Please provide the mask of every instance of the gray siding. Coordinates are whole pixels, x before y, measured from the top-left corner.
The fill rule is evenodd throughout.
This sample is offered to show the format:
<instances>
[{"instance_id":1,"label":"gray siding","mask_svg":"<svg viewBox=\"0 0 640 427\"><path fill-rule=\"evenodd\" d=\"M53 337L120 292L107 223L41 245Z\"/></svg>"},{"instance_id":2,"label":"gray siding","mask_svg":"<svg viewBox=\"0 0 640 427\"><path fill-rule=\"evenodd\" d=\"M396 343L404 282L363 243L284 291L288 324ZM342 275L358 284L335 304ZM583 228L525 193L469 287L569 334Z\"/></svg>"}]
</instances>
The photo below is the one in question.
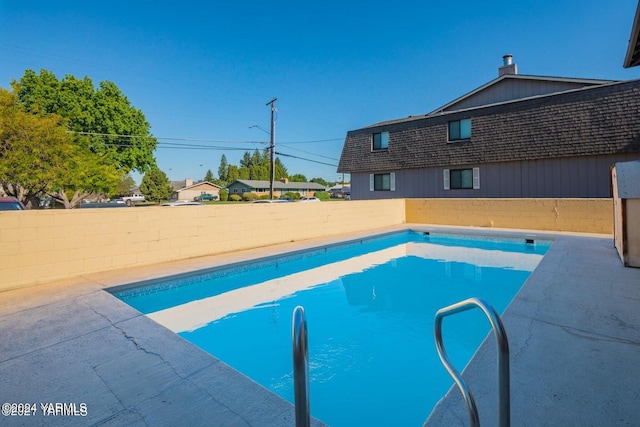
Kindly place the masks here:
<instances>
[{"instance_id":1,"label":"gray siding","mask_svg":"<svg viewBox=\"0 0 640 427\"><path fill-rule=\"evenodd\" d=\"M443 170L461 168L458 166L395 170L395 191L369 191L369 173L352 173L351 178L351 198L355 200L394 198L606 198L610 197L610 167L616 162L640 160L640 152L616 155L588 156L569 158L530 160L472 165L467 167L480 167L480 188L475 190L469 189L444 190Z\"/></svg>"},{"instance_id":2,"label":"gray siding","mask_svg":"<svg viewBox=\"0 0 640 427\"><path fill-rule=\"evenodd\" d=\"M508 78L495 85L489 87L458 102L447 107L444 111L452 111L481 106L518 99L561 92L580 88L588 85L587 84L568 81L555 81L536 79L508 79Z\"/></svg>"}]
</instances>

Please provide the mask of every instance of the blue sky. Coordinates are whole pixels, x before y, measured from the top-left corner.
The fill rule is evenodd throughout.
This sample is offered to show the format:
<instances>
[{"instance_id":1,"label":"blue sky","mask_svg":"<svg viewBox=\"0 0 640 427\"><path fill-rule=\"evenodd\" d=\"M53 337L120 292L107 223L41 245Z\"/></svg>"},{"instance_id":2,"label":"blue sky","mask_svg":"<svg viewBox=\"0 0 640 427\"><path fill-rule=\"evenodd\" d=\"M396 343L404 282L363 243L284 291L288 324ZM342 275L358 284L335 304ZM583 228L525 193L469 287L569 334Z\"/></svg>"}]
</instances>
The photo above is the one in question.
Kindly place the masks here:
<instances>
[{"instance_id":1,"label":"blue sky","mask_svg":"<svg viewBox=\"0 0 640 427\"><path fill-rule=\"evenodd\" d=\"M155 154L160 168L173 180L202 179L208 168L216 174L222 153L235 165L245 149L264 148L270 136L252 125L269 130L270 108L264 104L277 97L276 147L279 152L337 166L346 132L386 120L427 113L495 78L504 54L512 53L521 74L622 80L640 78L640 69L622 69L637 0L588 0L404 1L216 1L49 1L0 0L0 87L8 88L12 78L19 79L26 69L53 71L60 79L66 74L115 82L135 107L143 111L161 143ZM337 167L282 156L289 173L339 181ZM179 149L163 148L170 140L162 138L185 138L178 143L237 149Z\"/></svg>"}]
</instances>

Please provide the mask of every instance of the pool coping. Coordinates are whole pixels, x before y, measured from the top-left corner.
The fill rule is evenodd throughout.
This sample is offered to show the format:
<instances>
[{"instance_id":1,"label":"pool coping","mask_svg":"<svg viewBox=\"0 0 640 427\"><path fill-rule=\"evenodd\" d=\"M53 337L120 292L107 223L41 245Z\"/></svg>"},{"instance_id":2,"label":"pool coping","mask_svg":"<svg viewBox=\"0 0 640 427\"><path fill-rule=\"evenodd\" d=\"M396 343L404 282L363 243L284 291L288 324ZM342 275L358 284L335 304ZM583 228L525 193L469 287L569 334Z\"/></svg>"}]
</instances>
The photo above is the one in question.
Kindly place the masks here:
<instances>
[{"instance_id":1,"label":"pool coping","mask_svg":"<svg viewBox=\"0 0 640 427\"><path fill-rule=\"evenodd\" d=\"M76 425L156 424L160 423L277 426L294 424L294 411L291 405L236 371L152 321L106 292L105 288L221 265L291 252L371 235L408 229L480 234L488 236L530 235L556 239L554 244L502 317L508 331L516 329L526 332L509 334L512 353L512 422L516 425L540 425L540 412L533 418L522 418L521 414L532 415L532 409L520 408L527 405L543 410L549 425L559 425L566 418L555 413L570 411L579 414L586 424L594 424L583 408L573 408L575 401L563 394L563 399L545 397L543 405L532 405L528 399L522 400L521 386L530 391L533 386L521 377L528 365L541 358L536 327L556 325L546 317L555 315L541 309L540 301L547 301L557 286L554 276L571 277L592 283L594 278L607 277L609 297L616 300L618 309L631 299L636 305L639 300L640 269L623 269L613 245L612 236L520 230L491 229L405 224L395 227L267 247L140 268L95 274L0 293L0 327L5 338L0 345L1 390L12 390L2 398L7 402L46 402L87 403L87 415L65 417L65 424ZM491 426L495 395L491 390L496 378L487 379L486 364L495 365L490 340L486 340L463 373L476 395L483 423ZM425 425L466 425L466 416L455 390L451 390L432 412ZM615 325L639 325L640 320L633 310L625 308L622 312L599 313L600 318L609 319L614 330L608 340L628 346L640 343L635 327L627 327L629 336L616 337ZM558 345L583 345L582 340L600 336L603 332L575 328ZM562 375L553 374L548 382L543 375L536 375L535 389L547 394ZM638 419L640 410L631 405L615 413L619 420ZM40 425L61 421L38 413L31 419ZM17 416L8 416L3 421L18 425L25 421ZM561 330L575 326L556 322ZM613 292L618 287L626 292L621 296ZM570 338L577 334L578 343L572 344ZM633 378L635 372L627 371L626 378ZM566 312L562 305L557 317ZM581 268L586 259L589 269ZM591 295L602 297L602 291ZM558 300L568 304L566 297ZM315 419L314 425L324 425ZM564 352L577 356L568 349Z\"/></svg>"}]
</instances>

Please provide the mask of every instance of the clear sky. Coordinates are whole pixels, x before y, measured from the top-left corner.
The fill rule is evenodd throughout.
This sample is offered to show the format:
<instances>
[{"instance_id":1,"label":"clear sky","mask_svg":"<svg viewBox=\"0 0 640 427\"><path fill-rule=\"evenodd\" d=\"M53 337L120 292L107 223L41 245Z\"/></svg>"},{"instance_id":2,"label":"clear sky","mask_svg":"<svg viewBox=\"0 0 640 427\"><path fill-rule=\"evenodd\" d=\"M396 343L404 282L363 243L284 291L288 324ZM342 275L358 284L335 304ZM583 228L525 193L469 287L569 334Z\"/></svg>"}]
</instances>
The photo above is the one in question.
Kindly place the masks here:
<instances>
[{"instance_id":1,"label":"clear sky","mask_svg":"<svg viewBox=\"0 0 640 427\"><path fill-rule=\"evenodd\" d=\"M202 179L209 168L216 176L222 153L235 165L244 151L265 147L270 135L251 125L270 130L270 108L264 104L277 97L276 151L318 162L280 157L290 173L339 181L337 166L346 132L382 121L426 113L496 78L503 54L512 53L521 74L622 80L640 78L640 68L622 68L637 0L600 0L382 1L376 0L270 1L244 0L181 1L109 0L82 1L0 0L0 87L9 88L11 79L19 79L27 69L52 71L60 78L69 73L79 78L89 76L96 85L103 80L114 81L136 108L142 109L160 143L155 155L159 166L173 180ZM205 146L208 149L169 148L170 143Z\"/></svg>"}]
</instances>

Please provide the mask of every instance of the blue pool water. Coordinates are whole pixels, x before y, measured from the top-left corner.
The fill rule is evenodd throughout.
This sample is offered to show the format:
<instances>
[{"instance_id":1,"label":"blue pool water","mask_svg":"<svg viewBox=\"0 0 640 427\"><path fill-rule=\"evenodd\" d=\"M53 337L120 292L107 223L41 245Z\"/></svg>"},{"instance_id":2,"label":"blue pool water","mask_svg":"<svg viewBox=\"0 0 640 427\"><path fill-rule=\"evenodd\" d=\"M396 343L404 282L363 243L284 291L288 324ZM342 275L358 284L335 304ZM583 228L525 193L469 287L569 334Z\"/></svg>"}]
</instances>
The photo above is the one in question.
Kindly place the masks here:
<instances>
[{"instance_id":1,"label":"blue pool water","mask_svg":"<svg viewBox=\"0 0 640 427\"><path fill-rule=\"evenodd\" d=\"M171 278L139 288L113 292L119 298L289 401L293 402L291 342L291 315L296 305L305 307L309 336L310 403L312 415L334 426L373 425L421 425L452 383L438 358L433 338L433 320L438 309L470 297L480 297L502 313L550 246L549 241L526 244L523 239L503 240L404 232L227 268L208 271L194 276ZM490 329L487 321L478 309L447 318L442 325L448 354L458 369L462 370Z\"/></svg>"}]
</instances>

